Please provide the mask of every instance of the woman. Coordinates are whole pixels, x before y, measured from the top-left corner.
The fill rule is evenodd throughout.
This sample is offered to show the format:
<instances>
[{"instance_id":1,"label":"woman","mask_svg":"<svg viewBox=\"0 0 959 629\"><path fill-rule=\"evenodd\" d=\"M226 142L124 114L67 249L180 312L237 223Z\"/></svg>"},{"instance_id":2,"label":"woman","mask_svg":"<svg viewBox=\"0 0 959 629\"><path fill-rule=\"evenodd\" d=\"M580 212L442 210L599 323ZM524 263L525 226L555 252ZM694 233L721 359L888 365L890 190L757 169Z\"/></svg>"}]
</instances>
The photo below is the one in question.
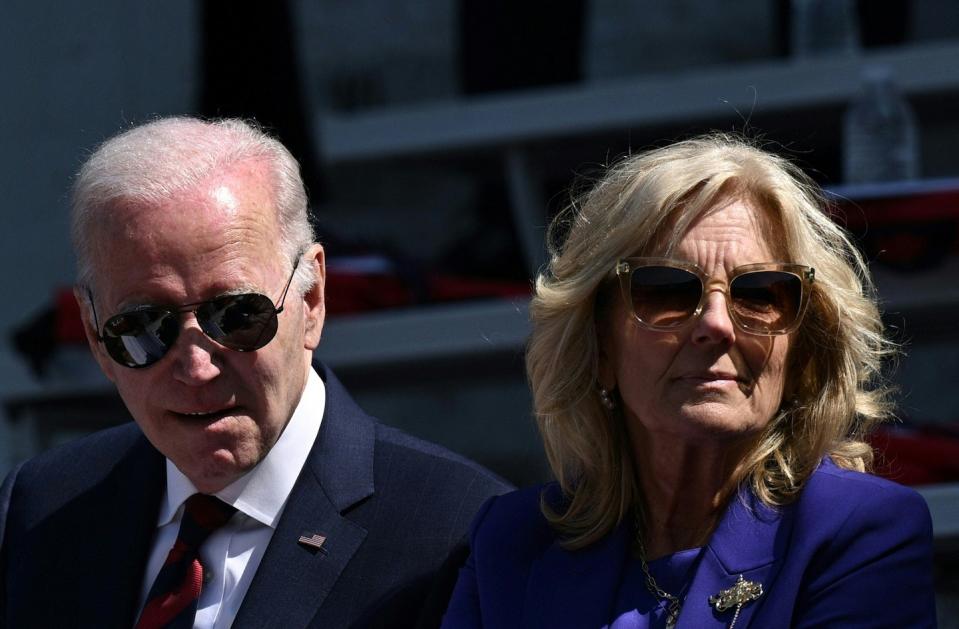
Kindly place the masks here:
<instances>
[{"instance_id":1,"label":"woman","mask_svg":"<svg viewBox=\"0 0 959 629\"><path fill-rule=\"evenodd\" d=\"M552 226L551 236L563 235L536 287L531 306L533 330L526 359L536 415L556 483L491 499L477 516L472 533L472 553L459 578L443 627L693 627L934 627L931 522L924 501L916 492L867 474L873 455L864 435L889 413L888 391L880 382L880 362L889 351L866 266L846 236L827 216L818 188L792 164L734 138L710 135L626 159Z\"/></svg>"}]
</instances>

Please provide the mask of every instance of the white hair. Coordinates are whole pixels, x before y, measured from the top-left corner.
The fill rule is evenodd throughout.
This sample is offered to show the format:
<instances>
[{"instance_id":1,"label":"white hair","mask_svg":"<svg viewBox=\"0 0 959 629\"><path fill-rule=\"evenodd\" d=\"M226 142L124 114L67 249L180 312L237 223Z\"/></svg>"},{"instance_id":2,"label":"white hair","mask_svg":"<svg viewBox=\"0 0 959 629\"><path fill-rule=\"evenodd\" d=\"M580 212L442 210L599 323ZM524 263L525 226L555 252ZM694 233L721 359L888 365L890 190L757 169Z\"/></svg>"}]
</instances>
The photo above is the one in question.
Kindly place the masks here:
<instances>
[{"instance_id":1,"label":"white hair","mask_svg":"<svg viewBox=\"0 0 959 629\"><path fill-rule=\"evenodd\" d=\"M77 284L93 289L94 279L95 226L107 219L112 207L120 201L149 205L157 205L199 185L214 173L242 164L255 164L265 166L277 215L280 237L280 251L292 266L296 257L314 242L306 194L297 161L283 145L252 123L237 119L204 120L183 116L158 119L130 129L109 139L99 146L80 168L73 185L71 208L71 233L77 261ZM290 289L303 294L316 282L313 265L300 265Z\"/></svg>"}]
</instances>

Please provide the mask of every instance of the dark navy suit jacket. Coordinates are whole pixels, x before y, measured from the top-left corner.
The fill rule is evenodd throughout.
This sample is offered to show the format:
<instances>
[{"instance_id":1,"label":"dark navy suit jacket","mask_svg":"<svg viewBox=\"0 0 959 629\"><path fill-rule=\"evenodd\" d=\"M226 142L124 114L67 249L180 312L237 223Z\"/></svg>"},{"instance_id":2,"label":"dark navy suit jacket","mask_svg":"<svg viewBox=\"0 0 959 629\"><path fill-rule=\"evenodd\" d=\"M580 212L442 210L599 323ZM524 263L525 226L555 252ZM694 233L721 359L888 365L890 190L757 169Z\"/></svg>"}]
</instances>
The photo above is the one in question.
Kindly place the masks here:
<instances>
[{"instance_id":1,"label":"dark navy suit jacket","mask_svg":"<svg viewBox=\"0 0 959 629\"><path fill-rule=\"evenodd\" d=\"M729 626L734 610L718 613L707 603L710 596L732 586L740 576L763 585L764 595L743 607L735 629L887 627L893 629L934 627L936 622L932 574L932 537L930 516L924 500L914 491L870 475L842 470L826 459L808 481L798 500L774 511L745 491L731 502L705 548L689 588L678 622L678 628L709 629ZM533 488L490 499L477 516L471 536L472 554L461 571L443 628L600 629L628 610L614 609L619 583L630 554L630 529L623 524L598 543L579 551L565 551L539 511L542 488ZM547 497L559 494L555 485L547 487Z\"/></svg>"},{"instance_id":2,"label":"dark navy suit jacket","mask_svg":"<svg viewBox=\"0 0 959 629\"><path fill-rule=\"evenodd\" d=\"M374 422L357 407L334 375L320 365L319 371L326 384L326 408L319 435L299 476L233 625L237 628L305 628L388 627L429 626L431 610L437 623L445 604L442 579L444 560L450 576L447 596L455 578L456 558L465 559L468 524L484 500L510 487L480 467L445 450ZM41 627L127 628L132 626L165 481L164 460L132 422L43 454L11 471L0 491L0 627L14 629ZM315 551L296 542L303 533L319 533L327 538L322 550Z\"/></svg>"}]
</instances>

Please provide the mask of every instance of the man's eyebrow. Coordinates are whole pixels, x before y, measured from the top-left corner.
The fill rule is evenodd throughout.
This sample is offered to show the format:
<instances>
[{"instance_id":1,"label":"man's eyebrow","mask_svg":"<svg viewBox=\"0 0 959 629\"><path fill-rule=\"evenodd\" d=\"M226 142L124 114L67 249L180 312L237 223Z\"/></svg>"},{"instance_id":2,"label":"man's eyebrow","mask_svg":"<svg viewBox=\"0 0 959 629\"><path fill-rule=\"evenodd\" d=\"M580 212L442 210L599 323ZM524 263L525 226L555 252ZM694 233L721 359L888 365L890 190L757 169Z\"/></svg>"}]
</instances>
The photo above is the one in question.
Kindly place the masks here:
<instances>
[{"instance_id":1,"label":"man's eyebrow","mask_svg":"<svg viewBox=\"0 0 959 629\"><path fill-rule=\"evenodd\" d=\"M175 303L155 300L146 298L136 298L124 300L117 305L116 314L122 314L146 309L157 308L161 308L178 309L185 306L207 302L221 297L252 293L261 293L260 289L249 284L244 283L215 293L204 299L197 301Z\"/></svg>"},{"instance_id":2,"label":"man's eyebrow","mask_svg":"<svg viewBox=\"0 0 959 629\"><path fill-rule=\"evenodd\" d=\"M123 314L151 308L166 307L169 305L147 299L139 300L128 299L130 300L124 300L117 304L115 314Z\"/></svg>"},{"instance_id":3,"label":"man's eyebrow","mask_svg":"<svg viewBox=\"0 0 959 629\"><path fill-rule=\"evenodd\" d=\"M214 299L218 297L252 293L262 293L261 289L252 285L246 284L233 287L229 289L219 292L214 296L209 299Z\"/></svg>"}]
</instances>

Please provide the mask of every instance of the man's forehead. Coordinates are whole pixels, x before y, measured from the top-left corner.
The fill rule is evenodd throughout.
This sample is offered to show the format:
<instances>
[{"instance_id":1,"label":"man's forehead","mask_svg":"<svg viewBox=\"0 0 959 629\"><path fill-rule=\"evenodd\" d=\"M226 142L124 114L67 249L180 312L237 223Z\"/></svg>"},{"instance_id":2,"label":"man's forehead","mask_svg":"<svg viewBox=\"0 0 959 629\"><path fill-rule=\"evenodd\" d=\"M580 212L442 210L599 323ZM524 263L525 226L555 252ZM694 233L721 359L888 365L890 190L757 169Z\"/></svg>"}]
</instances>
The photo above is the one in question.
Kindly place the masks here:
<instances>
[{"instance_id":1,"label":"man's forehead","mask_svg":"<svg viewBox=\"0 0 959 629\"><path fill-rule=\"evenodd\" d=\"M169 251L159 247L144 247L133 242L105 250L94 265L93 274L94 288L103 305L113 311L121 311L147 305L175 305L196 302L224 295L255 292L266 293L272 291L272 278L282 267L282 261L276 251L261 243L232 241L219 248L207 247L192 249L181 248Z\"/></svg>"},{"instance_id":2,"label":"man's forehead","mask_svg":"<svg viewBox=\"0 0 959 629\"><path fill-rule=\"evenodd\" d=\"M101 235L138 240L169 234L184 235L194 230L259 229L265 231L275 228L277 219L276 211L266 187L255 180L245 180L236 176L213 179L195 188L176 193L169 198L158 201L124 198L116 199L104 208L96 225Z\"/></svg>"},{"instance_id":3,"label":"man's forehead","mask_svg":"<svg viewBox=\"0 0 959 629\"><path fill-rule=\"evenodd\" d=\"M212 183L199 193L181 195L157 204L129 201L117 203L105 213L104 221L97 221L93 236L93 264L97 285L112 284L125 297L134 285L160 278L179 277L184 281L183 292L187 293L198 287L204 293L214 289L214 279L229 279L221 276L239 273L251 282L260 281L259 274L272 269L277 253L279 233L275 212L259 190L249 191L228 181ZM195 286L196 275L205 268L217 271L204 274L203 287ZM249 283L242 285L226 281L219 289L249 288Z\"/></svg>"}]
</instances>

